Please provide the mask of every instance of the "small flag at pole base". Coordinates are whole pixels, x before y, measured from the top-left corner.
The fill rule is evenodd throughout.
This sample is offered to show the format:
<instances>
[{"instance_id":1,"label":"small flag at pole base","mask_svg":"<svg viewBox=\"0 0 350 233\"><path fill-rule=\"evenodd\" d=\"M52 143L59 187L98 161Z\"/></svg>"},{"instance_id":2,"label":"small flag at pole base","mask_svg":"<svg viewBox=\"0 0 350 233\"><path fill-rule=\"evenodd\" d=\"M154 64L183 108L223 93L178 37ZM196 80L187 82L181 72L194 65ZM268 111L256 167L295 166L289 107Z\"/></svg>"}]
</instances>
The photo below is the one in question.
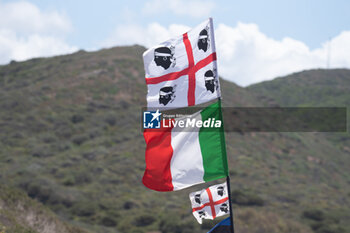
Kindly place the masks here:
<instances>
[{"instance_id":1,"label":"small flag at pole base","mask_svg":"<svg viewBox=\"0 0 350 233\"><path fill-rule=\"evenodd\" d=\"M231 230L231 224L230 217L229 217L225 219L220 222L211 229L208 233L229 233L231 232L230 228Z\"/></svg>"},{"instance_id":2,"label":"small flag at pole base","mask_svg":"<svg viewBox=\"0 0 350 233\"><path fill-rule=\"evenodd\" d=\"M199 223L202 224L202 219L214 219L217 217L229 214L229 204L227 188L226 182L222 184L214 185L206 189L201 190L196 192L192 192L189 196L191 201L192 207L192 211L194 216Z\"/></svg>"}]
</instances>

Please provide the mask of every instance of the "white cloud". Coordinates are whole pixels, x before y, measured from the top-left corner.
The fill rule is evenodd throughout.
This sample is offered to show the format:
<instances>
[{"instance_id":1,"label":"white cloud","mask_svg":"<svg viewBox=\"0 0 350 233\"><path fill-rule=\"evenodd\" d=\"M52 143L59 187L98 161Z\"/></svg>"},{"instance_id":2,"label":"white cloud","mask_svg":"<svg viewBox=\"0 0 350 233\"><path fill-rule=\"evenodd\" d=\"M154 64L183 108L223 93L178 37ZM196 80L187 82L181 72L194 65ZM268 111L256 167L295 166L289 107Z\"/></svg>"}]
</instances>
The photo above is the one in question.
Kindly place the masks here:
<instances>
[{"instance_id":1,"label":"white cloud","mask_svg":"<svg viewBox=\"0 0 350 233\"><path fill-rule=\"evenodd\" d=\"M142 27L136 24L130 25L119 25L114 31L110 37L102 43L102 46L107 47L118 45L125 45L138 44L143 45L147 47L150 47L157 44L167 40L175 36L181 35L190 29L188 26L173 24L166 28L157 23L151 23L146 27Z\"/></svg>"},{"instance_id":2,"label":"white cloud","mask_svg":"<svg viewBox=\"0 0 350 233\"><path fill-rule=\"evenodd\" d=\"M17 1L19 2L5 3L0 2L0 64L4 64L12 60L23 60L40 56L48 56L67 53L77 50L77 48L69 45L64 41L64 37L74 29L66 16L55 11L48 12L44 12L34 5L25 1Z\"/></svg>"},{"instance_id":3,"label":"white cloud","mask_svg":"<svg viewBox=\"0 0 350 233\"><path fill-rule=\"evenodd\" d=\"M13 60L22 61L31 58L35 57L50 56L67 53L73 52L77 50L77 48L68 45L63 41L57 38L50 36L46 36L35 34L30 35L26 37L19 37L15 32L7 30L0 30L0 64L3 64L9 62L9 60Z\"/></svg>"},{"instance_id":4,"label":"white cloud","mask_svg":"<svg viewBox=\"0 0 350 233\"><path fill-rule=\"evenodd\" d=\"M291 38L286 37L281 40L275 40L266 36L261 32L256 24L248 24L240 23L234 28L220 24L216 31L216 41L218 53L219 69L219 73L225 78L244 86L254 83L285 75L298 71L315 68L326 68L327 62L328 42L326 42L319 48L312 50L302 42ZM331 40L331 46L332 50L330 63L332 68L345 67L350 68L350 30L340 34Z\"/></svg>"},{"instance_id":5,"label":"white cloud","mask_svg":"<svg viewBox=\"0 0 350 233\"><path fill-rule=\"evenodd\" d=\"M145 4L143 11L147 14L160 14L170 12L177 15L183 15L190 16L194 18L205 18L210 16L210 14L215 7L214 2L209 0L169 0L171 1L165 0L151 0Z\"/></svg>"},{"instance_id":6,"label":"white cloud","mask_svg":"<svg viewBox=\"0 0 350 233\"><path fill-rule=\"evenodd\" d=\"M287 37L281 40L277 40L270 38L261 32L256 24L252 24L238 23L236 27L231 27L223 24L219 24L215 31L217 52L218 56L218 71L221 76L240 85L245 86L255 83L307 69L320 68L326 68L328 52L329 42L323 43L319 48L312 50L303 42ZM153 23L145 27L134 25L121 25L116 28L115 32L103 45L108 46L138 44L151 47L172 37L183 33L190 28L183 25L171 25L168 27L164 27L157 23ZM341 68L345 67L350 68L350 31L344 31L331 40L331 45L330 68Z\"/></svg>"},{"instance_id":7,"label":"white cloud","mask_svg":"<svg viewBox=\"0 0 350 233\"><path fill-rule=\"evenodd\" d=\"M331 47L330 61L331 67L335 65L339 67L350 67L350 31L342 31L338 36L334 37L331 41L330 47ZM326 44L323 46L325 47L328 45Z\"/></svg>"}]
</instances>

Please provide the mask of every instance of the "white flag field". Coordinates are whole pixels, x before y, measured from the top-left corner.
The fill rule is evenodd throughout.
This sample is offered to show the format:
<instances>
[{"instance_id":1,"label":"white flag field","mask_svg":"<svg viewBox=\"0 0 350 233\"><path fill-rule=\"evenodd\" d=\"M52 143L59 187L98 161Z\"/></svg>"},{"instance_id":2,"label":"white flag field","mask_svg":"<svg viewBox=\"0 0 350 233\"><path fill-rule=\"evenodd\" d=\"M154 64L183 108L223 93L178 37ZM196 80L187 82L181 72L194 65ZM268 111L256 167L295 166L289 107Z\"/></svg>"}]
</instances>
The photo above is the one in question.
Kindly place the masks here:
<instances>
[{"instance_id":1,"label":"white flag field","mask_svg":"<svg viewBox=\"0 0 350 233\"><path fill-rule=\"evenodd\" d=\"M214 36L213 23L211 18L196 27L180 36L171 39L151 48L144 52L143 56L146 79L146 83L148 88L147 99L147 104L149 108L159 108L161 107L169 109L191 106L207 102L221 96L217 68L217 61Z\"/></svg>"},{"instance_id":2,"label":"white flag field","mask_svg":"<svg viewBox=\"0 0 350 233\"><path fill-rule=\"evenodd\" d=\"M229 200L228 196L227 183L222 184L215 185L208 187L210 188L205 189L195 192L190 193L189 196L191 201L192 207L192 211L194 216L201 225L203 219L214 219L217 217L229 214Z\"/></svg>"}]
</instances>

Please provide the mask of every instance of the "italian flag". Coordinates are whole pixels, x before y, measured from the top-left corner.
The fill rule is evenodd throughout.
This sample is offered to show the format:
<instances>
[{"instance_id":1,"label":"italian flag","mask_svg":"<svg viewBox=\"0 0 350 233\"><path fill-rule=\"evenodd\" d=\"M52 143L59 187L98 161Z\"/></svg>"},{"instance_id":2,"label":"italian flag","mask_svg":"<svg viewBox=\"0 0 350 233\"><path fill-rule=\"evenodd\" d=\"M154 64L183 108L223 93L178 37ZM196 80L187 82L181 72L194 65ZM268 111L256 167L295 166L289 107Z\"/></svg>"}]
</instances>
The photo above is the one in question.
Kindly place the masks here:
<instances>
[{"instance_id":1,"label":"italian flag","mask_svg":"<svg viewBox=\"0 0 350 233\"><path fill-rule=\"evenodd\" d=\"M153 129L146 129L144 132L144 137L147 145L145 154L146 168L143 178L143 184L149 188L158 191L173 191L183 189L193 185L226 177L228 173L227 161L220 100L199 112L190 117L203 122L207 120L221 120L221 126L218 128L208 127L204 127L205 123L201 128L194 127L190 130L187 128L182 128L177 125L157 130Z\"/></svg>"}]
</instances>

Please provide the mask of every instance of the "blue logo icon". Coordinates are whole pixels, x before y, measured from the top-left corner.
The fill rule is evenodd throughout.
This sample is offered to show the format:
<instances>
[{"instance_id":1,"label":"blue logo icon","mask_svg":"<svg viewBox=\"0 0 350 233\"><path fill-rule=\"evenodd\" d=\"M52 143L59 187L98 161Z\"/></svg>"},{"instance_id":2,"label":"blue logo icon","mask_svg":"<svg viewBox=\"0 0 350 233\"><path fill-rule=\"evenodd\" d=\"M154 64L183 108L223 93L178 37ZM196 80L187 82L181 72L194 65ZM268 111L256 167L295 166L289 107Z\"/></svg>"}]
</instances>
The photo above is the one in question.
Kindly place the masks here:
<instances>
[{"instance_id":1,"label":"blue logo icon","mask_svg":"<svg viewBox=\"0 0 350 233\"><path fill-rule=\"evenodd\" d=\"M146 129L153 129L160 128L161 124L160 122L161 122L160 118L161 114L158 109L157 111L145 111L143 114L143 128Z\"/></svg>"}]
</instances>

